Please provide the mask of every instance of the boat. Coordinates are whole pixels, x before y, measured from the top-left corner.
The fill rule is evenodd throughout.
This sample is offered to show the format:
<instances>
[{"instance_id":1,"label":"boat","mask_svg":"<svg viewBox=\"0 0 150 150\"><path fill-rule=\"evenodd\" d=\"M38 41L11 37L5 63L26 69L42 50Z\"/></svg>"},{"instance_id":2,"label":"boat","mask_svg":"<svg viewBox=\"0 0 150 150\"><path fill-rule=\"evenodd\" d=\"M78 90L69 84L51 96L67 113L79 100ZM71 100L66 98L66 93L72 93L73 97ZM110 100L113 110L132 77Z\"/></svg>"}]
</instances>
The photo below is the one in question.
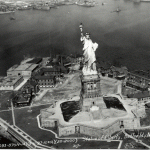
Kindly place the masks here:
<instances>
[{"instance_id":1,"label":"boat","mask_svg":"<svg viewBox=\"0 0 150 150\"><path fill-rule=\"evenodd\" d=\"M0 15L4 14L8 14L16 11L0 11Z\"/></svg>"},{"instance_id":2,"label":"boat","mask_svg":"<svg viewBox=\"0 0 150 150\"><path fill-rule=\"evenodd\" d=\"M119 8L119 7L115 10L111 12L118 12L118 13L122 10L120 9Z\"/></svg>"},{"instance_id":3,"label":"boat","mask_svg":"<svg viewBox=\"0 0 150 150\"><path fill-rule=\"evenodd\" d=\"M10 17L10 20L15 20L15 17Z\"/></svg>"},{"instance_id":4,"label":"boat","mask_svg":"<svg viewBox=\"0 0 150 150\"><path fill-rule=\"evenodd\" d=\"M116 12L120 12L121 10L120 11L119 6L116 10Z\"/></svg>"}]
</instances>

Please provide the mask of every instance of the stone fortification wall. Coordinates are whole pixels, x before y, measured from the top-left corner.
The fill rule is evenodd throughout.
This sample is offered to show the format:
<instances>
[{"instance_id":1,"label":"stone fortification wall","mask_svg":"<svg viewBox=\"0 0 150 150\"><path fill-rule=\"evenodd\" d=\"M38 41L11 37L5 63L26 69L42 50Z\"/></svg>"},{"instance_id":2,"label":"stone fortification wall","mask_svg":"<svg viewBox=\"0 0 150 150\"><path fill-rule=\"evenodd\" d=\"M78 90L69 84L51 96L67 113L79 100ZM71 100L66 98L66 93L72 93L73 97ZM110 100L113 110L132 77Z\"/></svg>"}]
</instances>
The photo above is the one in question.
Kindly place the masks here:
<instances>
[{"instance_id":1,"label":"stone fortification wall","mask_svg":"<svg viewBox=\"0 0 150 150\"><path fill-rule=\"evenodd\" d=\"M139 119L126 118L124 119L119 119L115 121L111 124L103 128L101 128L85 125L81 124L71 125L73 126L69 126L63 127L65 126L59 126L58 129L59 136L66 136L76 134L80 134L96 137L100 138L104 137L108 138L115 132L121 130L121 128L135 129L133 128L138 127L140 126L140 122Z\"/></svg>"},{"instance_id":2,"label":"stone fortification wall","mask_svg":"<svg viewBox=\"0 0 150 150\"><path fill-rule=\"evenodd\" d=\"M55 113L52 111L47 111L47 109L42 109L41 111L40 109L41 118L48 118L48 117L53 115Z\"/></svg>"},{"instance_id":3,"label":"stone fortification wall","mask_svg":"<svg viewBox=\"0 0 150 150\"><path fill-rule=\"evenodd\" d=\"M75 134L76 125L71 125L73 126L69 126L65 127L61 126L58 127L58 131L59 137L63 136L67 136Z\"/></svg>"},{"instance_id":4,"label":"stone fortification wall","mask_svg":"<svg viewBox=\"0 0 150 150\"><path fill-rule=\"evenodd\" d=\"M52 128L57 127L58 120L56 119L49 119L41 118L41 127L54 127Z\"/></svg>"}]
</instances>

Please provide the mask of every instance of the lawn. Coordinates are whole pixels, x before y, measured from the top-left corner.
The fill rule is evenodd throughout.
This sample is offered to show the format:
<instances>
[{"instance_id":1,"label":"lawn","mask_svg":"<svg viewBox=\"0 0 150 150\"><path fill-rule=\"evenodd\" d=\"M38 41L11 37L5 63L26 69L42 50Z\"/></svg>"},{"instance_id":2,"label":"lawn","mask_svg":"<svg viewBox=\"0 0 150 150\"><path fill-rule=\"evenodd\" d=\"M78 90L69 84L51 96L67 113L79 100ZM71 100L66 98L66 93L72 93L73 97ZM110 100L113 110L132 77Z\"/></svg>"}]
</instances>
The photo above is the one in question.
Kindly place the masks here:
<instances>
[{"instance_id":1,"label":"lawn","mask_svg":"<svg viewBox=\"0 0 150 150\"><path fill-rule=\"evenodd\" d=\"M146 111L146 116L145 117L140 119L141 126L150 126L150 108L147 108Z\"/></svg>"},{"instance_id":2,"label":"lawn","mask_svg":"<svg viewBox=\"0 0 150 150\"><path fill-rule=\"evenodd\" d=\"M51 105L49 104L44 105L40 106L32 107L32 112L28 112L29 108L27 108L15 109L14 114L15 112L15 119L16 125L28 134L38 141L43 141L48 139L50 140L54 138L55 138L54 134L53 134L50 132L45 131L40 129L39 127L38 129L37 118L36 120L37 115L41 114L40 113L40 110L46 108L47 108ZM0 112L0 117L2 118L11 124L12 124L12 118L11 111L8 111L4 112Z\"/></svg>"},{"instance_id":3,"label":"lawn","mask_svg":"<svg viewBox=\"0 0 150 150\"><path fill-rule=\"evenodd\" d=\"M13 91L0 91L0 110L4 110L8 109L8 101L10 96L12 92Z\"/></svg>"}]
</instances>

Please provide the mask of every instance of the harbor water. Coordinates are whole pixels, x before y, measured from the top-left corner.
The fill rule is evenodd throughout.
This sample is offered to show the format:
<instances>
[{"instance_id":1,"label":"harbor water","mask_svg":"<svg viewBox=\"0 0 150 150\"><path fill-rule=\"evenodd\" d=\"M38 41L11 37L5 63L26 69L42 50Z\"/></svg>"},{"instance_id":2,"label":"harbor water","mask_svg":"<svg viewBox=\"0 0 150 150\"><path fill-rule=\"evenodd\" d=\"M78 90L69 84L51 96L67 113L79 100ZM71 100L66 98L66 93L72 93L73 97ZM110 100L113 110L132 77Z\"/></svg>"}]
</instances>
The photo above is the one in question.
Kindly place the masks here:
<instances>
[{"instance_id":1,"label":"harbor water","mask_svg":"<svg viewBox=\"0 0 150 150\"><path fill-rule=\"evenodd\" d=\"M141 2L137 3L131 0L95 0L99 3L95 7L91 7L91 8L74 5L68 5L60 6L56 9L50 9L49 11L33 10L16 11L14 14L10 14L0 15L0 75L5 75L8 68L15 64L19 63L24 57L41 56L45 57L50 56L51 53L55 54L59 53L64 54L71 54L82 53L82 44L80 41L80 35L79 24L82 22L84 26L83 28L84 32L89 32L91 35L91 39L99 44L96 54L101 60L108 61L114 64L119 64L127 66L129 70L133 70L140 69L148 71L150 67L150 35L150 10L149 12L150 3ZM11 15L15 16L15 20L10 19ZM119 6L120 12L114 12Z\"/></svg>"}]
</instances>

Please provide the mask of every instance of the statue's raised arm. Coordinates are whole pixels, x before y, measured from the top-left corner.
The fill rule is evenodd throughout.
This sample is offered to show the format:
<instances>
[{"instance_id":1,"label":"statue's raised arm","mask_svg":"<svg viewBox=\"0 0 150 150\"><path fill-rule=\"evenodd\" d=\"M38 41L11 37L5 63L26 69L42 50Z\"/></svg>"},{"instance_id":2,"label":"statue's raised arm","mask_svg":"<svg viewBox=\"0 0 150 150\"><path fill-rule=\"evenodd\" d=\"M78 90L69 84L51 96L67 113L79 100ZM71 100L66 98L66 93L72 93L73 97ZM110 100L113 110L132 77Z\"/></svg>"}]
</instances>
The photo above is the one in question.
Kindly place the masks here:
<instances>
[{"instance_id":1,"label":"statue's raised arm","mask_svg":"<svg viewBox=\"0 0 150 150\"><path fill-rule=\"evenodd\" d=\"M90 38L90 34L88 33L86 33L84 37L83 31L83 27L82 22L79 27L81 32L81 36L80 40L82 41L83 45L83 51L84 61L84 65L83 70L82 70L84 75L86 75L97 74L95 60L96 62L96 59L95 52L98 47L98 44L97 43L93 43L91 39Z\"/></svg>"}]
</instances>

